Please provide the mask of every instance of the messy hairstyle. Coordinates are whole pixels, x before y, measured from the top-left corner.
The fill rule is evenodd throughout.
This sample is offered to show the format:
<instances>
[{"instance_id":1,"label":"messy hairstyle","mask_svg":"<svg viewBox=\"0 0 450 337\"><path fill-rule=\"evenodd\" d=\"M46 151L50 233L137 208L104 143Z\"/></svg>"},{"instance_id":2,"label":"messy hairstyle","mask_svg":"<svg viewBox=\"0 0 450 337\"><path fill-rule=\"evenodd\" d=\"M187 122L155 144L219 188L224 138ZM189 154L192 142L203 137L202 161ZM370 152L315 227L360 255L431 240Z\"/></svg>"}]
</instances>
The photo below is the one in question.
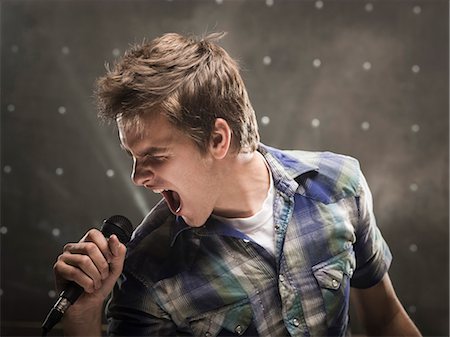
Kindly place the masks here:
<instances>
[{"instance_id":1,"label":"messy hairstyle","mask_svg":"<svg viewBox=\"0 0 450 337\"><path fill-rule=\"evenodd\" d=\"M203 38L187 37L174 33L168 33L149 42L133 46L110 70L108 66L106 75L97 80L95 94L97 100L99 116L104 119L111 120L121 119L125 121L138 123L144 114L157 113L164 115L170 123L190 137L202 152L205 152L209 143L216 118L222 118L227 121L232 131L232 146L239 152L247 152L256 150L259 137L255 113L252 107L244 84L239 72L239 66L221 46L214 42L222 37L225 33L214 33Z\"/></svg>"}]
</instances>

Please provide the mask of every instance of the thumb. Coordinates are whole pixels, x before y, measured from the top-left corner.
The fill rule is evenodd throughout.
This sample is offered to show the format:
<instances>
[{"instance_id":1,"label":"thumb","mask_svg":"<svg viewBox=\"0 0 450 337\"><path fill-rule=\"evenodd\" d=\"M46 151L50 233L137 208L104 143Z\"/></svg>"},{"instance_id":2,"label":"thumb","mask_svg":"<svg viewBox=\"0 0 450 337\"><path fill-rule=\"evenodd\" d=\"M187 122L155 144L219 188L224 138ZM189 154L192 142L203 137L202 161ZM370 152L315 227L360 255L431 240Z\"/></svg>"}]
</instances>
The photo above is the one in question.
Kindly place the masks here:
<instances>
[{"instance_id":1,"label":"thumb","mask_svg":"<svg viewBox=\"0 0 450 337\"><path fill-rule=\"evenodd\" d=\"M108 245L112 255L110 263L110 271L114 276L118 277L122 271L123 267L123 265L126 253L126 249L125 245L121 243L118 239L116 235L113 234L108 240Z\"/></svg>"}]
</instances>

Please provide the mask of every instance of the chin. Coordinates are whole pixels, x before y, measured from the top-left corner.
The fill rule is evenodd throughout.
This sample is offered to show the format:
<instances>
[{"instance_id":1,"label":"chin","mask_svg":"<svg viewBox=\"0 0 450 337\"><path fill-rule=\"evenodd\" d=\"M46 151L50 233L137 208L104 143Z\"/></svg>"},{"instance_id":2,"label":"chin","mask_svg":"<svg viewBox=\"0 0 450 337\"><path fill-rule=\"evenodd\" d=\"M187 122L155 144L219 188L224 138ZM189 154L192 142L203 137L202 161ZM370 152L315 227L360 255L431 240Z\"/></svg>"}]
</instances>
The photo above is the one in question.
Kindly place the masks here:
<instances>
[{"instance_id":1,"label":"chin","mask_svg":"<svg viewBox=\"0 0 450 337\"><path fill-rule=\"evenodd\" d=\"M206 221L206 219L202 220L200 219L196 219L184 216L182 216L185 223L191 227L196 228L200 227L204 225Z\"/></svg>"}]
</instances>

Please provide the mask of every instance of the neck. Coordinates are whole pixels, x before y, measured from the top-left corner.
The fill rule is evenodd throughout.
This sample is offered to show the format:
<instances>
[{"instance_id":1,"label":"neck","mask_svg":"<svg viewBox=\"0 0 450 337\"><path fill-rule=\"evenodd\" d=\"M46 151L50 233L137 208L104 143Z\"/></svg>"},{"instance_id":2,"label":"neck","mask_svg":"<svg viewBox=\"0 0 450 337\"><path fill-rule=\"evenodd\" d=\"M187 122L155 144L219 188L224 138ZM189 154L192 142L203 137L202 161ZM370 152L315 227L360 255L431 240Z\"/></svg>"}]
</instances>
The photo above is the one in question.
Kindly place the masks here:
<instances>
[{"instance_id":1,"label":"neck","mask_svg":"<svg viewBox=\"0 0 450 337\"><path fill-rule=\"evenodd\" d=\"M223 176L223 190L215 208L213 213L219 216L231 218L242 218L249 217L255 214L260 210L269 190L270 180L269 172L262 155L256 151L251 153L241 153L229 158L229 163L227 171Z\"/></svg>"}]
</instances>

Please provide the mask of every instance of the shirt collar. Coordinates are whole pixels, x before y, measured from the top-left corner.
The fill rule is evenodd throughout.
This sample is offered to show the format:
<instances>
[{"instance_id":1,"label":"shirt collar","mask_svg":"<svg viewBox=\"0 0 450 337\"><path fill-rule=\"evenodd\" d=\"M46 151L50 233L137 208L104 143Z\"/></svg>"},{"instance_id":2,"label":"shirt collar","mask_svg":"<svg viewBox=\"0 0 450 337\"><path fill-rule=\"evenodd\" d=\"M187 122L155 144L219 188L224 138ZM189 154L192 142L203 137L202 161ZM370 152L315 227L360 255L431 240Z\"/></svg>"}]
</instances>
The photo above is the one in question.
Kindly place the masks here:
<instances>
[{"instance_id":1,"label":"shirt collar","mask_svg":"<svg viewBox=\"0 0 450 337\"><path fill-rule=\"evenodd\" d=\"M275 187L277 189L288 198L292 197L297 192L301 192L301 187L295 179L304 174L311 172L318 172L319 167L300 161L295 158L290 156L285 152L265 145L260 143L257 150L264 156L270 168L272 174ZM206 227L205 225L199 228L195 228L188 226L182 217L177 216L172 228L171 241L171 247L173 245L180 234L185 231L190 230L196 231L201 235L208 235L212 233L233 236L239 235L234 232L230 233L230 228L224 227L221 222L213 221L211 217L207 220Z\"/></svg>"},{"instance_id":2,"label":"shirt collar","mask_svg":"<svg viewBox=\"0 0 450 337\"><path fill-rule=\"evenodd\" d=\"M307 173L319 171L319 167L305 162L299 161L298 159L291 156L286 152L265 145L260 143L257 150L264 156L272 172L275 186L278 190L288 198L293 196L296 192L301 193L303 188L297 183L297 178Z\"/></svg>"}]
</instances>

